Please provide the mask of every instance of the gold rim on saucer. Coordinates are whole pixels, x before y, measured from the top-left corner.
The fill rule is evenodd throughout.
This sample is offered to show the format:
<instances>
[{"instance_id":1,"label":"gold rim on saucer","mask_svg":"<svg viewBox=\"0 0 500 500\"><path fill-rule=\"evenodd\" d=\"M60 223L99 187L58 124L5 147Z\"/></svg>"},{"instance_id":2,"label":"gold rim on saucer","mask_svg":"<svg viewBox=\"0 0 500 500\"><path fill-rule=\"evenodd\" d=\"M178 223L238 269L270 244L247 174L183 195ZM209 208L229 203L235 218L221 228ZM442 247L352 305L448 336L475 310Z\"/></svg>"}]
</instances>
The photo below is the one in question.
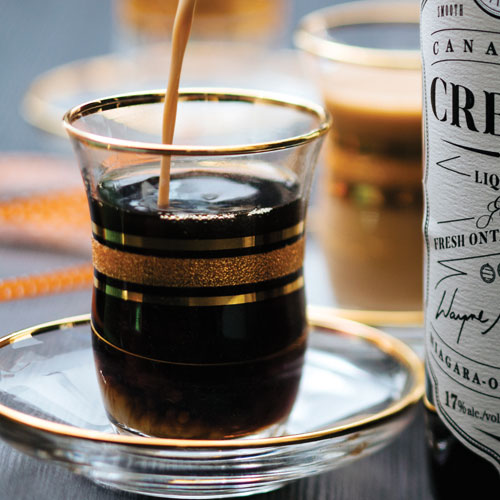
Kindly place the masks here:
<instances>
[{"instance_id":1,"label":"gold rim on saucer","mask_svg":"<svg viewBox=\"0 0 500 500\"><path fill-rule=\"evenodd\" d=\"M88 132L74 125L75 121L85 116L107 110L130 106L164 102L165 92L160 90L118 95L92 101L76 107L67 112L63 119L64 127L70 135L89 145L106 150L136 152L144 154L151 154L181 156L225 156L267 152L291 148L311 142L322 136L329 130L331 121L330 117L323 107L312 102L293 97L270 92L252 91L233 89L212 88L208 90L200 88L187 88L179 91L179 101L224 102L239 102L268 105L296 109L317 119L318 125L302 134L278 140L259 143L224 146L169 145L158 143L152 143L132 141L102 136Z\"/></svg>"},{"instance_id":2,"label":"gold rim on saucer","mask_svg":"<svg viewBox=\"0 0 500 500\"><path fill-rule=\"evenodd\" d=\"M435 405L429 401L427 395L424 395L423 399L423 403L425 407L426 408L430 411L434 413L437 413L437 409Z\"/></svg>"},{"instance_id":3,"label":"gold rim on saucer","mask_svg":"<svg viewBox=\"0 0 500 500\"><path fill-rule=\"evenodd\" d=\"M300 434L251 439L217 440L201 440L154 438L104 433L53 422L29 415L0 404L0 418L11 425L24 427L62 437L81 439L110 444L157 448L221 450L244 449L294 445L342 436L362 431L390 420L412 408L421 400L424 390L424 370L422 361L406 344L376 329L334 316L332 309L324 307L309 307L308 314L311 326L350 336L371 344L406 367L412 385L406 389L403 397L377 413L340 425ZM63 331L75 327L89 324L91 315L83 315L47 323L13 333L0 339L0 348L53 331Z\"/></svg>"},{"instance_id":4,"label":"gold rim on saucer","mask_svg":"<svg viewBox=\"0 0 500 500\"><path fill-rule=\"evenodd\" d=\"M306 16L301 23L294 37L296 46L311 54L338 62L383 68L404 69L421 69L420 54L419 50L388 50L344 44L329 39L327 31L331 29L348 25L385 23L402 23L419 24L419 5L415 2L388 2L361 1L357 2L351 2L321 9Z\"/></svg>"},{"instance_id":5,"label":"gold rim on saucer","mask_svg":"<svg viewBox=\"0 0 500 500\"><path fill-rule=\"evenodd\" d=\"M378 310L344 309L335 309L335 314L342 318L357 322L363 323L374 326L395 327L410 326L421 327L423 326L424 318L423 311L400 311Z\"/></svg>"}]
</instances>

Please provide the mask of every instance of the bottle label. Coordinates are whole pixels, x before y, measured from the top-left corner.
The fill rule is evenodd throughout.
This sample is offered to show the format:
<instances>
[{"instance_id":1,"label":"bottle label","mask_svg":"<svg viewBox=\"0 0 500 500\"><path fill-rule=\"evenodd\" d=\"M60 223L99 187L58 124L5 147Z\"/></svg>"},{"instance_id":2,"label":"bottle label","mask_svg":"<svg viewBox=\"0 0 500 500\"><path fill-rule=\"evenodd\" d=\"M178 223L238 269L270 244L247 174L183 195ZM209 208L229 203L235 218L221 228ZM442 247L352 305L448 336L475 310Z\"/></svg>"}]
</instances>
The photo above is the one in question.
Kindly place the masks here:
<instances>
[{"instance_id":1,"label":"bottle label","mask_svg":"<svg viewBox=\"0 0 500 500\"><path fill-rule=\"evenodd\" d=\"M421 46L423 62L425 167L424 179L425 199L424 233L426 246L426 366L429 384L427 397L436 408L441 420L462 443L500 468L500 8L494 0L468 0L461 3L452 3L439 0L423 0L421 6Z\"/></svg>"}]
</instances>

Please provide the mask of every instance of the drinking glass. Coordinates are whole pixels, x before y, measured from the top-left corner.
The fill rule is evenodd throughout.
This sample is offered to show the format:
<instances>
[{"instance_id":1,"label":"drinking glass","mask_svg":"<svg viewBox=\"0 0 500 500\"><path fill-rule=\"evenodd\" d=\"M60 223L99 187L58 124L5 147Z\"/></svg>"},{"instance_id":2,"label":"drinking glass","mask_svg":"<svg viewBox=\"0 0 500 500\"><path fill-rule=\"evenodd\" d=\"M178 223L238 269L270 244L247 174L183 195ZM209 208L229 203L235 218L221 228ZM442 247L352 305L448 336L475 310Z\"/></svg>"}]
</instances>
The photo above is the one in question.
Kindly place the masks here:
<instances>
[{"instance_id":1,"label":"drinking glass","mask_svg":"<svg viewBox=\"0 0 500 500\"><path fill-rule=\"evenodd\" d=\"M419 3L391 2L350 2L315 12L305 18L296 34L296 44L309 54L310 68L315 72L325 104L332 116L334 127L329 137L316 227L327 259L336 301L342 309L363 310L382 324L397 316L401 322L418 320L422 305L423 245L421 230L423 203L421 187L422 171L421 142L421 76L419 46ZM394 311L409 314L389 315Z\"/></svg>"},{"instance_id":2,"label":"drinking glass","mask_svg":"<svg viewBox=\"0 0 500 500\"><path fill-rule=\"evenodd\" d=\"M92 307L93 346L98 379L108 416L119 431L161 437L216 439L253 435L269 435L285 422L298 390L307 339L303 270L305 219L313 169L329 120L321 106L272 94L193 89L181 91L174 145L160 144L164 92L146 92L112 97L84 104L66 113L65 125L74 145L86 189L91 213L94 280ZM171 158L169 207L158 209L157 196L162 156Z\"/></svg>"}]
</instances>

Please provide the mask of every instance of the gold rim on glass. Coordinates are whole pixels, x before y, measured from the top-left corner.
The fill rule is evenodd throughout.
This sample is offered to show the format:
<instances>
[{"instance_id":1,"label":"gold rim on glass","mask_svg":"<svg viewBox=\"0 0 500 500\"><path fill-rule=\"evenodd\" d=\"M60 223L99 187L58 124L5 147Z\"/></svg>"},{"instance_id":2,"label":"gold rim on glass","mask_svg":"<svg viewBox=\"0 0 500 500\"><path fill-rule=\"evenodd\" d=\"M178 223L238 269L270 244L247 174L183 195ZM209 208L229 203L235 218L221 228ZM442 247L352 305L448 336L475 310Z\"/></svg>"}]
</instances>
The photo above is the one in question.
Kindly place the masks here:
<instances>
[{"instance_id":1,"label":"gold rim on glass","mask_svg":"<svg viewBox=\"0 0 500 500\"><path fill-rule=\"evenodd\" d=\"M337 331L358 338L374 345L383 352L397 360L407 368L413 382L406 395L383 410L377 413L347 424L302 434L257 439L203 440L152 438L136 436L107 434L102 432L86 430L64 424L56 423L28 415L0 404L0 417L13 423L55 435L72 438L124 445L164 448L213 449L249 449L254 448L293 445L341 436L354 432L358 432L392 419L415 406L421 400L424 390L424 370L422 361L406 344L380 331L362 324L339 318L334 316L331 309L326 307L308 307L309 323L314 327ZM77 326L90 325L90 315L82 315L36 326L16 332L0 339L0 348L47 332L70 329Z\"/></svg>"},{"instance_id":2,"label":"gold rim on glass","mask_svg":"<svg viewBox=\"0 0 500 500\"><path fill-rule=\"evenodd\" d=\"M65 114L63 120L64 127L71 136L93 147L116 151L126 151L139 153L178 156L217 156L238 155L252 153L260 153L290 148L305 144L317 139L326 133L329 129L331 120L329 115L321 106L309 101L284 95L268 92L250 91L234 89L222 89L212 88L208 90L200 88L189 88L180 90L179 101L206 101L240 102L259 104L266 104L275 106L293 108L315 117L318 121L318 126L301 135L289 137L279 140L262 143L222 146L169 145L158 143L151 143L125 140L97 135L80 129L74 125L75 121L85 116L98 113L102 111L130 106L164 102L165 92L159 90L117 95L89 102L72 109Z\"/></svg>"},{"instance_id":3,"label":"gold rim on glass","mask_svg":"<svg viewBox=\"0 0 500 500\"><path fill-rule=\"evenodd\" d=\"M328 36L328 30L342 26L383 23L388 24L410 23L411 24L419 24L419 7L417 2L377 2L373 1L365 1L351 2L321 9L306 16L302 21L294 37L295 44L299 48L316 56L339 62L358 65L397 69L420 69L421 65L420 54L418 50L378 49L345 44L331 40Z\"/></svg>"}]
</instances>

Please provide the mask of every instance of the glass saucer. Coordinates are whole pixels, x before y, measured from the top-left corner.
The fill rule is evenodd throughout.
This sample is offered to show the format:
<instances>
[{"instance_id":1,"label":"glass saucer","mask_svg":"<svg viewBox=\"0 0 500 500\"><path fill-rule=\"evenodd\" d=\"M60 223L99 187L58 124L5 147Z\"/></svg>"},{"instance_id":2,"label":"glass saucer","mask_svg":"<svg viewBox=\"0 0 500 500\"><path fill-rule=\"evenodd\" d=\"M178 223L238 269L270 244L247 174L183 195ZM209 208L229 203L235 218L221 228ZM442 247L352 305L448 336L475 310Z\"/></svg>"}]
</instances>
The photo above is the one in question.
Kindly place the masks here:
<instances>
[{"instance_id":1,"label":"glass saucer","mask_svg":"<svg viewBox=\"0 0 500 500\"><path fill-rule=\"evenodd\" d=\"M117 435L108 421L101 401L94 370L90 339L89 316L83 316L52 322L0 338L0 437L25 453L60 464L101 484L131 492L176 498L208 498L249 495L274 490L290 481L343 466L378 450L389 442L409 424L423 392L423 366L418 357L403 343L375 329L337 317L327 308L309 308L311 333L304 374L298 397L285 430L275 437L216 441L159 439Z\"/></svg>"}]
</instances>

